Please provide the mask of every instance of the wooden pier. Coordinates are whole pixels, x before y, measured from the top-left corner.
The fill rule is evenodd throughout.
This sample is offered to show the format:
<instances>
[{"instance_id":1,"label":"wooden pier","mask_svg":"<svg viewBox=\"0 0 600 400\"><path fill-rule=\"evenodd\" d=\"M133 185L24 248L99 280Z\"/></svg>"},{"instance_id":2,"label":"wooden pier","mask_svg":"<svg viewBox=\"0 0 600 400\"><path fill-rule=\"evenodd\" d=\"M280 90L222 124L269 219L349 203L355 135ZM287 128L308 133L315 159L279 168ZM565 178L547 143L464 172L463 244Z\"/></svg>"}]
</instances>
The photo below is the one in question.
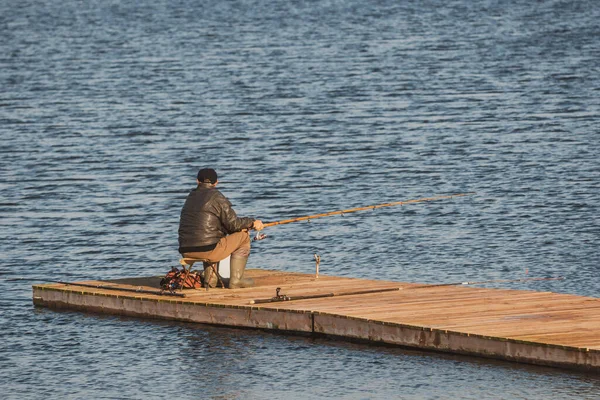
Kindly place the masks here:
<instances>
[{"instance_id":1,"label":"wooden pier","mask_svg":"<svg viewBox=\"0 0 600 400\"><path fill-rule=\"evenodd\" d=\"M57 283L33 285L33 303L41 306L228 326L284 331L292 333L319 334L420 349L494 358L526 363L600 372L600 299L547 292L489 289L471 286L428 285L346 278L261 270L250 270L246 273L256 281L257 287L245 289L184 290L185 298L147 293L157 290L160 277L99 281L77 282L100 288ZM274 298L278 287L280 296L297 297L313 297L289 301L260 302ZM110 289L105 286L129 289L129 292Z\"/></svg>"}]
</instances>

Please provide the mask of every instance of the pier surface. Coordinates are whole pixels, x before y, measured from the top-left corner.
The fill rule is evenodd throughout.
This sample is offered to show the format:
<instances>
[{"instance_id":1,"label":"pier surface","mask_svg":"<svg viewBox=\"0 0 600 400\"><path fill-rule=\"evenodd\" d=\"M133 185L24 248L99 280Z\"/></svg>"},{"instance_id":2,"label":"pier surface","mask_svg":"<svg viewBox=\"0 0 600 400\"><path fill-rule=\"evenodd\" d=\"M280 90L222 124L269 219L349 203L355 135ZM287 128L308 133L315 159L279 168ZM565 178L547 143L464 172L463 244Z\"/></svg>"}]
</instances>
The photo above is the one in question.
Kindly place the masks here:
<instances>
[{"instance_id":1,"label":"pier surface","mask_svg":"<svg viewBox=\"0 0 600 400\"><path fill-rule=\"evenodd\" d=\"M33 300L35 305L134 316L166 319L218 325L285 331L293 333L321 334L428 350L487 357L526 363L600 372L600 299L558 293L480 288L471 286L428 285L324 276L263 270L249 270L246 274L255 279L257 287L244 289L183 290L185 297L178 297L113 290L106 287L156 291L161 277L77 282L103 288L54 283L33 285ZM289 296L329 296L289 301L260 303L275 296L277 287L281 289L279 294ZM352 292L376 291L371 293L347 295Z\"/></svg>"}]
</instances>

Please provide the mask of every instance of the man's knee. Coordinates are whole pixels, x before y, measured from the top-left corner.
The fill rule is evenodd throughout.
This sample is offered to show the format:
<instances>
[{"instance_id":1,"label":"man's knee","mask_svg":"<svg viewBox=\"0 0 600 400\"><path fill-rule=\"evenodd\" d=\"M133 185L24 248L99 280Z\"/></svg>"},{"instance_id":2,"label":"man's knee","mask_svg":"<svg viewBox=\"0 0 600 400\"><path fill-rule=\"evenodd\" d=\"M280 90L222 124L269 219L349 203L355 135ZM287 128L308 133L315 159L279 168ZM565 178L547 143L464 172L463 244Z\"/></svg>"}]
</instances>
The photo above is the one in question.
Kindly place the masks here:
<instances>
[{"instance_id":1,"label":"man's knee","mask_svg":"<svg viewBox=\"0 0 600 400\"><path fill-rule=\"evenodd\" d=\"M241 239L239 245L236 249L232 254L233 257L248 257L250 253L251 246L250 237L248 232L240 232L241 236Z\"/></svg>"},{"instance_id":2,"label":"man's knee","mask_svg":"<svg viewBox=\"0 0 600 400\"><path fill-rule=\"evenodd\" d=\"M251 244L251 242L249 232L245 231L241 231L234 234L239 236L237 238L237 244L238 242L237 248L250 248Z\"/></svg>"},{"instance_id":3,"label":"man's knee","mask_svg":"<svg viewBox=\"0 0 600 400\"><path fill-rule=\"evenodd\" d=\"M250 236L249 232L245 232L244 237L242 242L242 246L249 248L250 248L251 244Z\"/></svg>"},{"instance_id":4,"label":"man's knee","mask_svg":"<svg viewBox=\"0 0 600 400\"><path fill-rule=\"evenodd\" d=\"M231 255L232 258L245 258L249 257L250 253L250 249L249 247L247 248L239 248L234 251Z\"/></svg>"}]
</instances>

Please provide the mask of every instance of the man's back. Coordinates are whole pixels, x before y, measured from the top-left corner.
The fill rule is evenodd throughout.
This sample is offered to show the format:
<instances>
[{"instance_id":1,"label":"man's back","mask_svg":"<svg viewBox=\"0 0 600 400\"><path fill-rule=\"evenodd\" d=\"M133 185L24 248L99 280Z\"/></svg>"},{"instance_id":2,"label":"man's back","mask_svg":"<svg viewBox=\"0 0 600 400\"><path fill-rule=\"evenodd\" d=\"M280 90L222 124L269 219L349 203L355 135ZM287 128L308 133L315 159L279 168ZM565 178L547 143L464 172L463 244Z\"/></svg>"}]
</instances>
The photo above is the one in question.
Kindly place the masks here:
<instances>
[{"instance_id":1,"label":"man's back","mask_svg":"<svg viewBox=\"0 0 600 400\"><path fill-rule=\"evenodd\" d=\"M232 233L251 228L254 222L253 218L238 218L228 199L211 184L200 183L197 188L190 192L182 209L179 228L179 244L181 252L198 251L205 251L215 244L223 237ZM202 250L196 249L200 247Z\"/></svg>"}]
</instances>

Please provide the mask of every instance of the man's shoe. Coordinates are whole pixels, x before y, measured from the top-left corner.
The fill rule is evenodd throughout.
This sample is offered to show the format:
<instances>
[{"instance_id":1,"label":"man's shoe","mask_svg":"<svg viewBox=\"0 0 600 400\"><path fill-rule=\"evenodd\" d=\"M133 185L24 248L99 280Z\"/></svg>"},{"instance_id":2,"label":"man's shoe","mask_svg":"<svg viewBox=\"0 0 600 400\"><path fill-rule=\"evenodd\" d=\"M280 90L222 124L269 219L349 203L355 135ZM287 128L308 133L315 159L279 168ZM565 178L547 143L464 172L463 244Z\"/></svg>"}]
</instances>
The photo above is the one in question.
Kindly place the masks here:
<instances>
[{"instance_id":1,"label":"man's shoe","mask_svg":"<svg viewBox=\"0 0 600 400\"><path fill-rule=\"evenodd\" d=\"M254 283L253 279L249 278L243 278L243 276L247 261L248 257L240 258L236 258L232 257L230 261L230 278L228 287L231 289L253 287Z\"/></svg>"}]
</instances>

